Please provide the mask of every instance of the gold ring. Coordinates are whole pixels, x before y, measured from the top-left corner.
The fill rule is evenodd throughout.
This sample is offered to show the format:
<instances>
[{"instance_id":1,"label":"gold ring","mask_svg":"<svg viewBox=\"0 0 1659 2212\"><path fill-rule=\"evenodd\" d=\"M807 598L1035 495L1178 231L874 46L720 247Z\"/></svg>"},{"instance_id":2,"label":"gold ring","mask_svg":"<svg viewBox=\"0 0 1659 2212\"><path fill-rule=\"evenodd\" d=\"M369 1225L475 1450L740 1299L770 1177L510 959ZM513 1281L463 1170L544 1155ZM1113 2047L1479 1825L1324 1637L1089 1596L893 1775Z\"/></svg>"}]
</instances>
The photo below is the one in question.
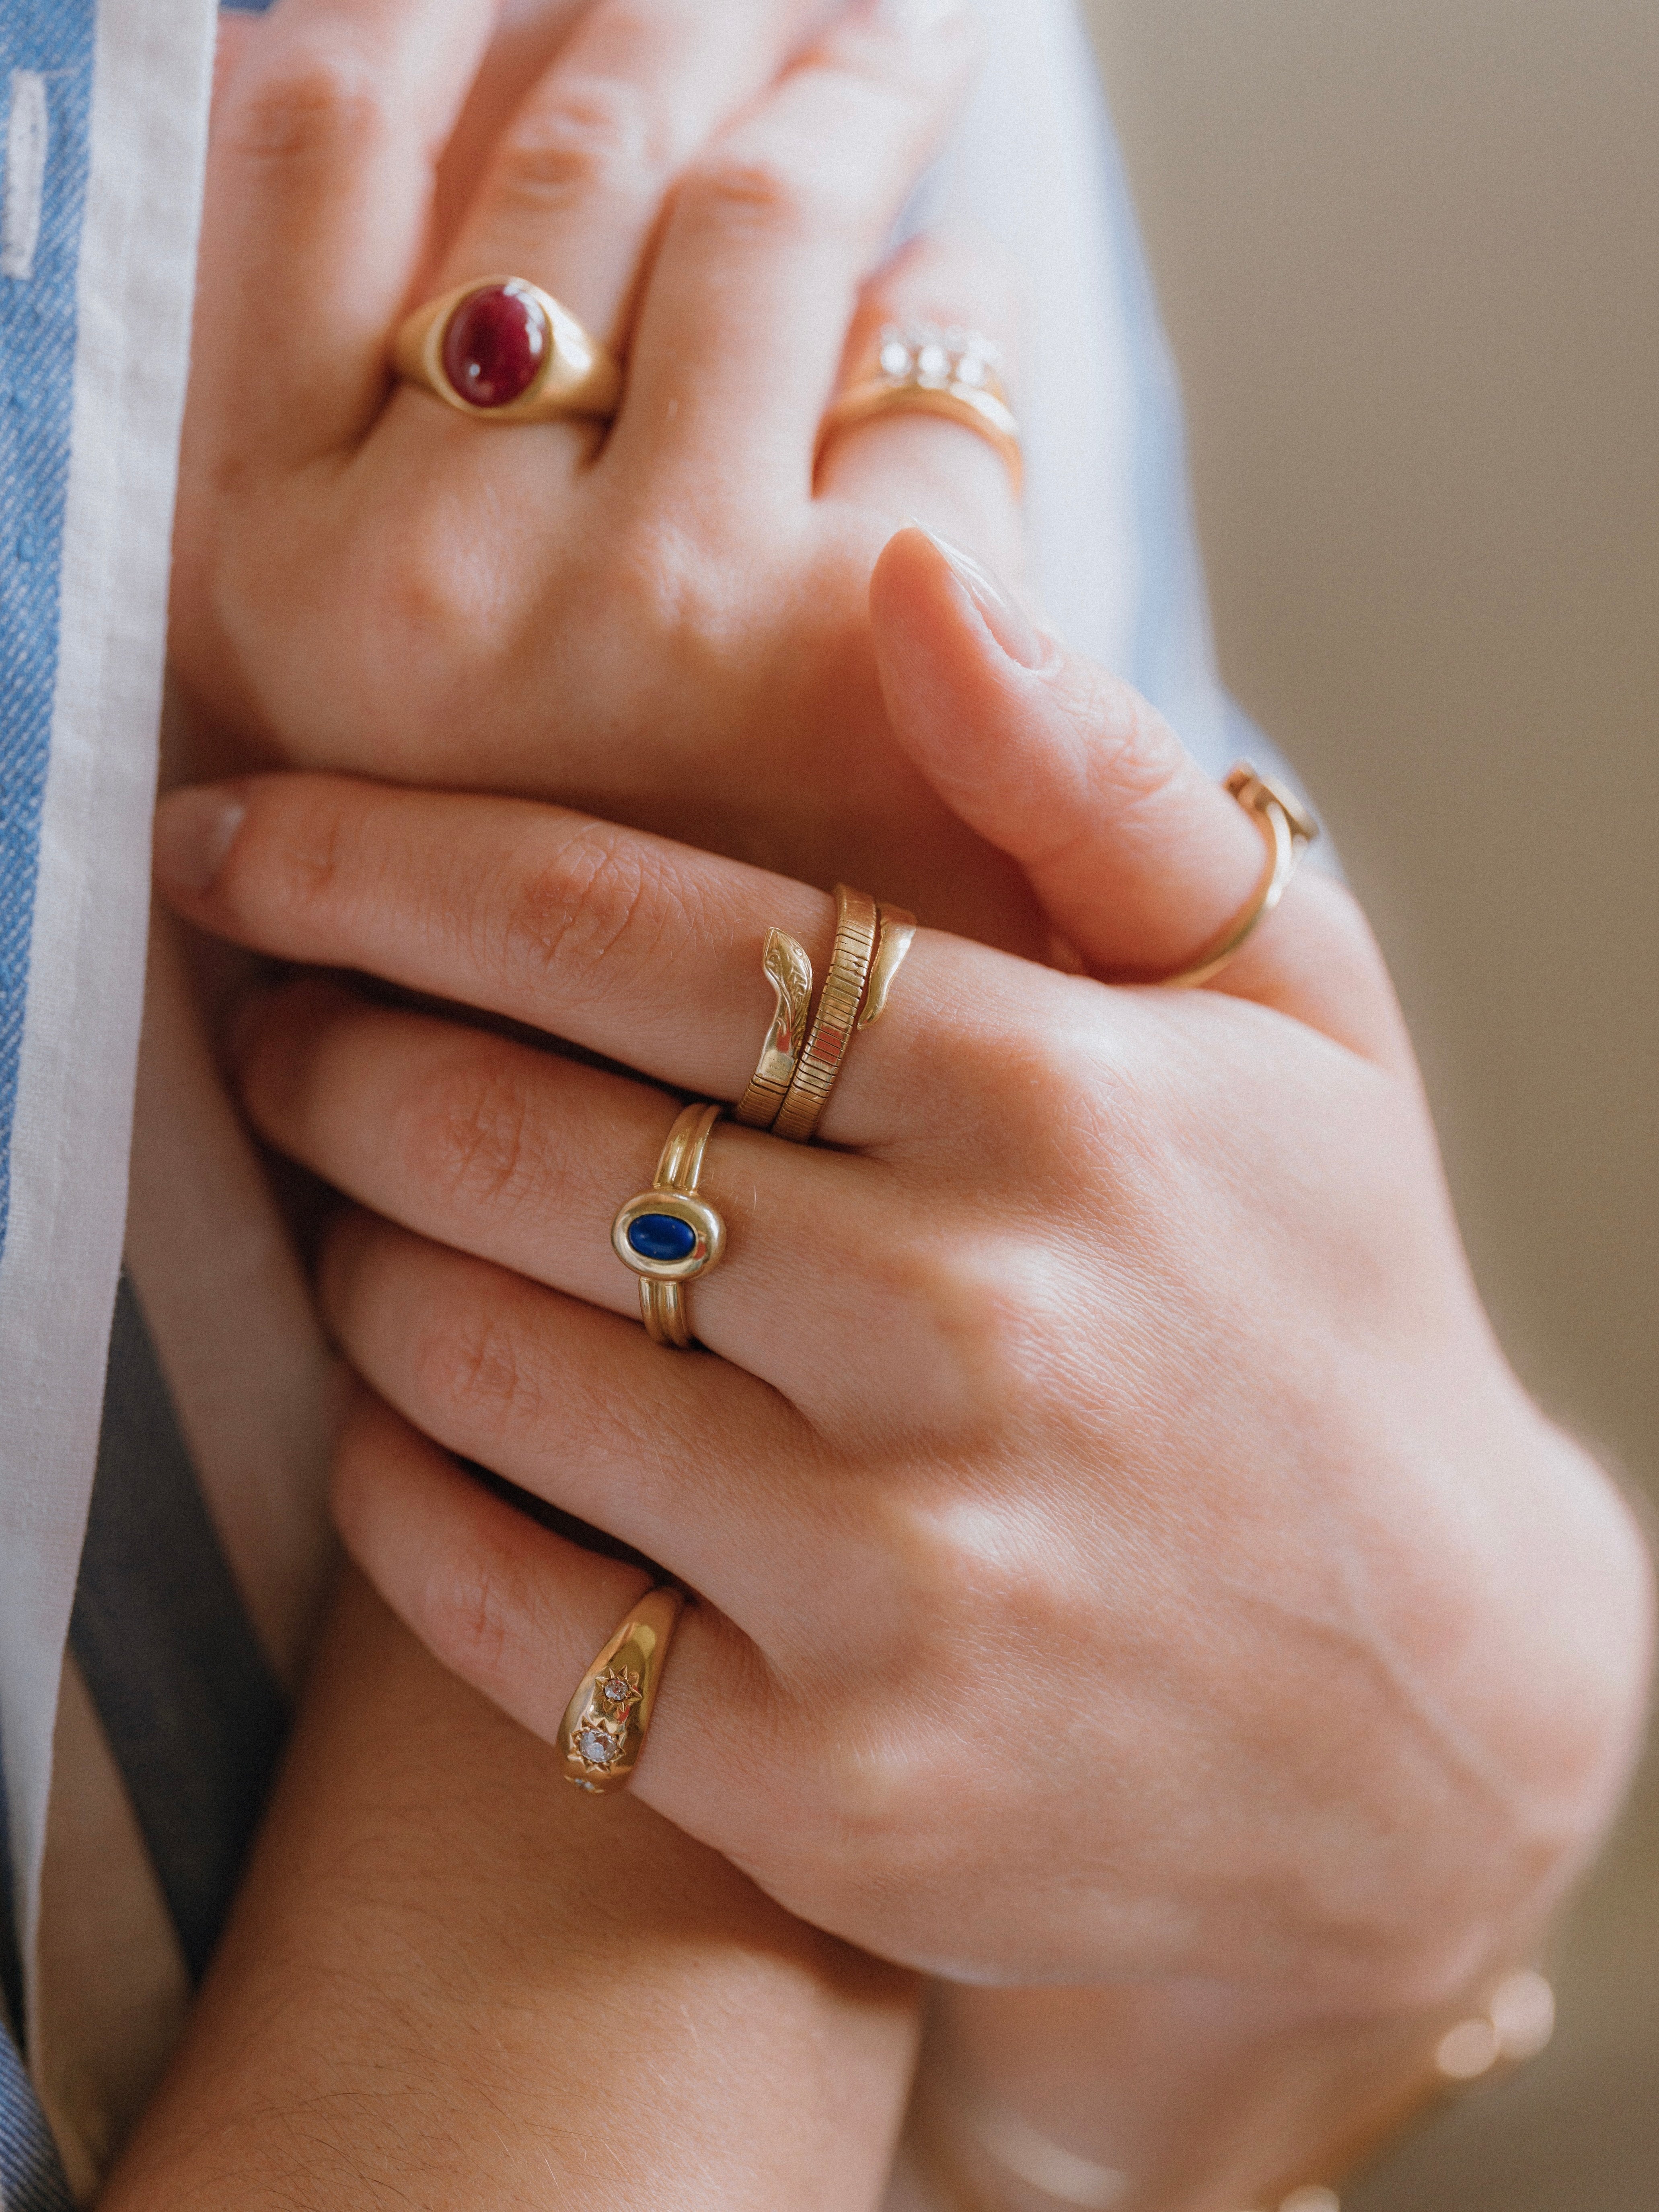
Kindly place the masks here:
<instances>
[{"instance_id":1,"label":"gold ring","mask_svg":"<svg viewBox=\"0 0 1659 2212\"><path fill-rule=\"evenodd\" d=\"M664 1583L646 1592L583 1677L565 1712L557 1739L567 1780L592 1794L608 1793L626 1788L645 1745L663 1664L684 1599L679 1589Z\"/></svg>"},{"instance_id":2,"label":"gold ring","mask_svg":"<svg viewBox=\"0 0 1659 2212\"><path fill-rule=\"evenodd\" d=\"M1017 497L1023 487L1023 457L1019 429L1001 380L1000 349L981 335L957 329L889 327L882 331L873 359L831 404L821 426L818 458L836 435L888 413L923 412L951 420L976 433L992 445L1008 467Z\"/></svg>"},{"instance_id":3,"label":"gold ring","mask_svg":"<svg viewBox=\"0 0 1659 2212\"><path fill-rule=\"evenodd\" d=\"M631 1199L617 1212L611 1232L614 1251L638 1278L642 1322L654 1342L684 1349L692 1346L683 1285L718 1264L725 1249L726 1225L718 1212L696 1194L708 1140L724 1109L717 1104L692 1103L679 1113L662 1148L653 1187Z\"/></svg>"},{"instance_id":4,"label":"gold ring","mask_svg":"<svg viewBox=\"0 0 1659 2212\"><path fill-rule=\"evenodd\" d=\"M1262 878L1244 908L1191 965L1161 981L1164 988L1191 988L1206 982L1230 963L1258 927L1278 905L1305 850L1321 834L1316 819L1287 788L1259 775L1248 763L1240 763L1228 775L1224 787L1260 824L1267 846Z\"/></svg>"},{"instance_id":5,"label":"gold ring","mask_svg":"<svg viewBox=\"0 0 1659 2212\"><path fill-rule=\"evenodd\" d=\"M575 416L608 419L617 413L623 379L617 360L558 301L526 280L511 276L488 278L455 289L417 309L403 322L393 344L396 373L476 420L497 423L540 422Z\"/></svg>"},{"instance_id":6,"label":"gold ring","mask_svg":"<svg viewBox=\"0 0 1659 2212\"><path fill-rule=\"evenodd\" d=\"M878 907L867 895L837 885L837 928L830 966L813 1021L788 1091L772 1124L772 1133L794 1143L810 1142L828 1103L855 1028L871 1025L884 1011L891 982L916 933L914 916L897 908Z\"/></svg>"},{"instance_id":7,"label":"gold ring","mask_svg":"<svg viewBox=\"0 0 1659 2212\"><path fill-rule=\"evenodd\" d=\"M770 1130L793 1081L805 1042L814 980L811 959L797 940L775 927L769 929L763 954L762 969L775 994L775 1011L757 1069L734 1112L734 1119L745 1127Z\"/></svg>"}]
</instances>

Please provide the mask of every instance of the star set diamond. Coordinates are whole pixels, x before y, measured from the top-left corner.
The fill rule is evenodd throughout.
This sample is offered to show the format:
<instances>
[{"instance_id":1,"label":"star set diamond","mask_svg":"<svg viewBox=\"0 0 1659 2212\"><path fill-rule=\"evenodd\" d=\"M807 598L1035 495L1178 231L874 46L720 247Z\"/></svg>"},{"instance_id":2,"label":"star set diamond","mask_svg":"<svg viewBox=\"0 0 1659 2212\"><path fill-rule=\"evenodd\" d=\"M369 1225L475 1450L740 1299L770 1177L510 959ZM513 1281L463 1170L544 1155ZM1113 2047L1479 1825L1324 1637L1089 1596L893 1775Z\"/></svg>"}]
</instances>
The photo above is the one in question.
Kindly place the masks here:
<instances>
[{"instance_id":1,"label":"star set diamond","mask_svg":"<svg viewBox=\"0 0 1659 2212\"><path fill-rule=\"evenodd\" d=\"M641 1696L639 1674L633 1668L612 1668L593 1687L590 1705L596 1709L572 1736L572 1745L585 1768L598 1774L610 1771L625 1750L629 1721Z\"/></svg>"}]
</instances>

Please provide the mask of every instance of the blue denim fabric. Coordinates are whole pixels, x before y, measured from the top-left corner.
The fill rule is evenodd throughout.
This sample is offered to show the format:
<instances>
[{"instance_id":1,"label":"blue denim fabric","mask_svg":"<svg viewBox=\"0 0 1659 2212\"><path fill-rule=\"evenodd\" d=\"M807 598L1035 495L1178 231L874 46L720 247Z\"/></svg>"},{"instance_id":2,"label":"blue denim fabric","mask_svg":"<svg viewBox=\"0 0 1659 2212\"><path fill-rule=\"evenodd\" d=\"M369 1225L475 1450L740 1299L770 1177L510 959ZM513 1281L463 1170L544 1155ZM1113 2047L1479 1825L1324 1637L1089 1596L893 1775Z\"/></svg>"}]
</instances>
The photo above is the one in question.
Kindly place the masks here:
<instances>
[{"instance_id":1,"label":"blue denim fabric","mask_svg":"<svg viewBox=\"0 0 1659 2212\"><path fill-rule=\"evenodd\" d=\"M0 1967L8 1965L0 2009L0 2207L6 2212L70 2212L70 2197L52 2140L7 2024L21 2018L21 1997L15 1971L16 1957L3 1763L0 1763Z\"/></svg>"},{"instance_id":2,"label":"blue denim fabric","mask_svg":"<svg viewBox=\"0 0 1659 2212\"><path fill-rule=\"evenodd\" d=\"M38 71L46 81L49 129L45 199L33 273L27 279L0 276L0 1249L3 1249L10 1187L10 1143L27 994L40 820L57 681L61 560L71 431L78 261L87 179L95 0L0 0L0 118L9 112L11 72Z\"/></svg>"},{"instance_id":3,"label":"blue denim fabric","mask_svg":"<svg viewBox=\"0 0 1659 2212\"><path fill-rule=\"evenodd\" d=\"M71 2200L52 2136L9 2034L0 2025L0 2207L6 2212L72 2212Z\"/></svg>"}]
</instances>

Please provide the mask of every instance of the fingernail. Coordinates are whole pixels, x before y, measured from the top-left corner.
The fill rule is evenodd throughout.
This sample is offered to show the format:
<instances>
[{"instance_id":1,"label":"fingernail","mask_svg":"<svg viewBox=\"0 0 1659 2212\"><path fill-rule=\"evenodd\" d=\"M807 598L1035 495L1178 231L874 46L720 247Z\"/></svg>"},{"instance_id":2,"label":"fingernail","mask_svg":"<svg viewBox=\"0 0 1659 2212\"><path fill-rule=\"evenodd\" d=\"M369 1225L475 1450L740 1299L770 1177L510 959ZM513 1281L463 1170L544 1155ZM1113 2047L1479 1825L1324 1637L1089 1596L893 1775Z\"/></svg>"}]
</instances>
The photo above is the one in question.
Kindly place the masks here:
<instances>
[{"instance_id":1,"label":"fingernail","mask_svg":"<svg viewBox=\"0 0 1659 2212\"><path fill-rule=\"evenodd\" d=\"M978 561L924 526L918 524L953 570L999 644L1010 658L1028 669L1040 668L1050 656L1051 642L1041 634L1014 596Z\"/></svg>"},{"instance_id":2,"label":"fingernail","mask_svg":"<svg viewBox=\"0 0 1659 2212\"><path fill-rule=\"evenodd\" d=\"M212 887L247 812L244 801L222 788L206 786L179 790L163 797L157 807L152 842L155 872L163 886L185 895L201 896Z\"/></svg>"}]
</instances>

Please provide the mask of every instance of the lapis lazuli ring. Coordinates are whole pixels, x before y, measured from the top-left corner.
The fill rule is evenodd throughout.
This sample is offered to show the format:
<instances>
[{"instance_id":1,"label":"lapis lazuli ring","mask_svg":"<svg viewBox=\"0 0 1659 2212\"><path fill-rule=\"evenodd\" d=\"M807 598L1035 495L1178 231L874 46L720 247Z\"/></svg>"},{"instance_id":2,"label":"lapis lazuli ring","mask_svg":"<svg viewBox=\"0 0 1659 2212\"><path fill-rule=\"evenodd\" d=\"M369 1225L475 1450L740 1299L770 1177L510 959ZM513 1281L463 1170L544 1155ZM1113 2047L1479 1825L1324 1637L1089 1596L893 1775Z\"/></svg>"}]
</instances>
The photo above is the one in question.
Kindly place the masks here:
<instances>
[{"instance_id":1,"label":"lapis lazuli ring","mask_svg":"<svg viewBox=\"0 0 1659 2212\"><path fill-rule=\"evenodd\" d=\"M719 1212L696 1192L709 1137L724 1109L719 1104L692 1103L680 1112L664 1145L653 1187L632 1198L617 1212L611 1237L616 1255L639 1279L641 1319L653 1341L683 1350L693 1346L684 1286L719 1263L725 1249L726 1227Z\"/></svg>"}]
</instances>

